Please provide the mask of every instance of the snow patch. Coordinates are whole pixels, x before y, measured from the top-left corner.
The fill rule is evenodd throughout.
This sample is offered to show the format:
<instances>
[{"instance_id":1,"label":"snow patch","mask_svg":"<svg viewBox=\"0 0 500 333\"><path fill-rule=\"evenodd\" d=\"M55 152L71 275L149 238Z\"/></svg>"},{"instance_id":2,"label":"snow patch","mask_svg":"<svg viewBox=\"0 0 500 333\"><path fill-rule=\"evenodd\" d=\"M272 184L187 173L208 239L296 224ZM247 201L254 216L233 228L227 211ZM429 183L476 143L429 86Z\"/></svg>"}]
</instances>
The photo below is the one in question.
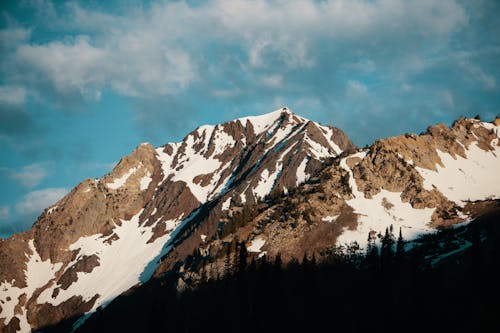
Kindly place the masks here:
<instances>
[{"instance_id":1,"label":"snow patch","mask_svg":"<svg viewBox=\"0 0 500 333\"><path fill-rule=\"evenodd\" d=\"M37 300L39 304L47 302L57 306L74 295L81 295L84 301L88 301L98 294L99 297L90 311L95 311L98 306L105 305L113 299L141 281L141 275L153 259L159 255L166 241L171 237L168 233L151 243L147 243L153 234L152 227L139 226L139 217L143 209L129 220L122 220L121 226L116 226L113 231L119 238L110 244L106 243L101 234L83 237L79 239L69 247L70 251L80 249L78 256L68 267L85 255L90 256L94 254L98 256L100 265L94 268L90 273L78 272L78 281L70 285L66 290L60 289L58 296L53 299L52 291L59 286L53 284L42 292Z\"/></svg>"},{"instance_id":2,"label":"snow patch","mask_svg":"<svg viewBox=\"0 0 500 333\"><path fill-rule=\"evenodd\" d=\"M57 209L58 208L57 204L56 206L54 206L48 209L47 214L49 214L49 215L53 213L53 211Z\"/></svg>"},{"instance_id":3,"label":"snow patch","mask_svg":"<svg viewBox=\"0 0 500 333\"><path fill-rule=\"evenodd\" d=\"M444 166L436 165L437 172L424 168L416 167L417 171L421 174L424 179L424 189L431 190L434 186L449 199L462 206L465 204L465 201L470 201L500 198L500 147L494 145L495 151L486 151L478 147L474 142L466 152L466 159L457 155L454 159L450 154L437 150L437 152Z\"/></svg>"},{"instance_id":4,"label":"snow patch","mask_svg":"<svg viewBox=\"0 0 500 333\"><path fill-rule=\"evenodd\" d=\"M31 328L27 320L25 308L21 307L22 313L15 315L14 313L14 309L18 302L18 298L25 293L27 296L27 300L31 298L35 290L43 286L53 278L55 274L61 267L63 263L58 263L52 264L49 259L45 261L42 260L34 245L34 241L30 240L28 244L32 254L27 256L27 263L25 273L27 287L23 288L19 288L12 285L14 281L0 283L0 305L2 309L0 320L4 318L2 323L7 324L14 315L20 319L21 332L30 332ZM10 297L9 301L6 299Z\"/></svg>"},{"instance_id":5,"label":"snow patch","mask_svg":"<svg viewBox=\"0 0 500 333\"><path fill-rule=\"evenodd\" d=\"M297 169L297 173L296 175L297 179L296 182L296 186L298 186L302 183L309 179L310 175L305 172L306 167L309 160L306 156Z\"/></svg>"},{"instance_id":6,"label":"snow patch","mask_svg":"<svg viewBox=\"0 0 500 333\"><path fill-rule=\"evenodd\" d=\"M353 208L355 213L358 214L358 225L356 230L352 230L344 229L344 232L338 237L337 242L341 245L356 242L363 248L366 247L367 238L370 231L381 233L392 224L395 231L402 228L403 236L407 239L415 238L421 234L430 232L434 230L428 226L435 208L414 209L411 204L402 202L400 192L391 192L383 189L376 195L369 199L365 198L364 193L359 191L351 169L347 166L346 159L353 157L358 157L362 159L366 156L366 152L361 152L345 158L341 160L340 166L350 173L349 182L354 198L345 202Z\"/></svg>"},{"instance_id":7,"label":"snow patch","mask_svg":"<svg viewBox=\"0 0 500 333\"><path fill-rule=\"evenodd\" d=\"M258 135L269 129L280 117L280 116L283 111L284 110L280 109L263 115L257 116L245 117L237 119L245 127L249 121L253 126L255 135Z\"/></svg>"},{"instance_id":8,"label":"snow patch","mask_svg":"<svg viewBox=\"0 0 500 333\"><path fill-rule=\"evenodd\" d=\"M264 169L262 173L258 184L257 185L253 190L254 196L257 198L263 198L271 191L275 181L277 175L279 171L275 171L274 173L270 174L268 169Z\"/></svg>"},{"instance_id":9,"label":"snow patch","mask_svg":"<svg viewBox=\"0 0 500 333\"><path fill-rule=\"evenodd\" d=\"M222 205L222 210L224 211L229 209L230 208L231 200L232 198L230 197L224 201Z\"/></svg>"},{"instance_id":10,"label":"snow patch","mask_svg":"<svg viewBox=\"0 0 500 333\"><path fill-rule=\"evenodd\" d=\"M118 178L114 179L114 181L110 183L107 183L106 186L111 189L115 190L119 188L125 184L129 177L137 171L137 167L133 167L125 173L125 174Z\"/></svg>"},{"instance_id":11,"label":"snow patch","mask_svg":"<svg viewBox=\"0 0 500 333\"><path fill-rule=\"evenodd\" d=\"M140 191L143 191L147 189L152 180L150 172L148 171L140 180Z\"/></svg>"},{"instance_id":12,"label":"snow patch","mask_svg":"<svg viewBox=\"0 0 500 333\"><path fill-rule=\"evenodd\" d=\"M336 219L337 219L339 215L334 215L336 216L326 216L321 219L323 220L321 221L330 223L336 221Z\"/></svg>"},{"instance_id":13,"label":"snow patch","mask_svg":"<svg viewBox=\"0 0 500 333\"><path fill-rule=\"evenodd\" d=\"M208 236L203 234L201 235L200 236L200 237L203 243L204 242L205 242L207 237Z\"/></svg>"},{"instance_id":14,"label":"snow patch","mask_svg":"<svg viewBox=\"0 0 500 333\"><path fill-rule=\"evenodd\" d=\"M266 241L262 238L261 239L260 237L253 240L250 246L247 247L247 251L250 252L258 253L261 252L261 249L264 245Z\"/></svg>"},{"instance_id":15,"label":"snow patch","mask_svg":"<svg viewBox=\"0 0 500 333\"><path fill-rule=\"evenodd\" d=\"M336 156L336 153L331 153L328 148L320 144L313 140L306 134L304 140L304 141L308 143L311 148L310 151L315 157L317 159L321 159L323 158Z\"/></svg>"},{"instance_id":16,"label":"snow patch","mask_svg":"<svg viewBox=\"0 0 500 333\"><path fill-rule=\"evenodd\" d=\"M318 126L325 137L328 143L333 150L336 156L337 155L341 153L342 153L342 149L332 140L333 136L333 129L332 129L329 127L325 126L317 125Z\"/></svg>"}]
</instances>

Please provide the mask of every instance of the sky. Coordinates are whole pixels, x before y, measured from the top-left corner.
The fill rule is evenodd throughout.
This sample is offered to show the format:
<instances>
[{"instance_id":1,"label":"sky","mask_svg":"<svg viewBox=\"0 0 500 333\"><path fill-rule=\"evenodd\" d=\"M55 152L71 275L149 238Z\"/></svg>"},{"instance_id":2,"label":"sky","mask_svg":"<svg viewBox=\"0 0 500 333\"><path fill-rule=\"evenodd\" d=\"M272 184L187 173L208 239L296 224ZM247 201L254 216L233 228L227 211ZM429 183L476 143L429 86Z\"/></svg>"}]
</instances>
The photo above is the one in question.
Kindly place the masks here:
<instances>
[{"instance_id":1,"label":"sky","mask_svg":"<svg viewBox=\"0 0 500 333\"><path fill-rule=\"evenodd\" d=\"M28 229L44 209L54 203L84 179L102 177L141 142L150 142L156 146L181 140L185 134L203 124L216 124L243 116L263 114L285 106L308 119L343 129L357 145L364 146L379 138L410 132L420 133L430 125L440 122L450 124L461 115L491 120L500 113L500 2L493 0L461 1L457 0L303 1L256 0L252 1L95 1L1 0L0 6L0 238Z\"/></svg>"}]
</instances>

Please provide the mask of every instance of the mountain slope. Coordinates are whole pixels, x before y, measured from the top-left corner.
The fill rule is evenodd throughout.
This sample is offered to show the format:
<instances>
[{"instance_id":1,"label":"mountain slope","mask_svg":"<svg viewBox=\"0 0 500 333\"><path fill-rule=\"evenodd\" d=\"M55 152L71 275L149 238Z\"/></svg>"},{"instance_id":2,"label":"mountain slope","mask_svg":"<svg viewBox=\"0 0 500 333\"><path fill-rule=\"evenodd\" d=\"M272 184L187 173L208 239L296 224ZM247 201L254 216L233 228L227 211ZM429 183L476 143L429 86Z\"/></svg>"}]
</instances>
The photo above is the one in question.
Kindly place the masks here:
<instances>
[{"instance_id":1,"label":"mountain slope","mask_svg":"<svg viewBox=\"0 0 500 333\"><path fill-rule=\"evenodd\" d=\"M229 234L221 232L200 247L201 253L207 253L203 269L214 277L224 273L227 248L234 251L234 243L243 242L254 256L266 255L273 258L279 255L284 262L302 258L305 253L315 253L317 259L343 245L365 248L369 239L376 241L386 228L400 229L407 240L449 226L470 221L484 213L500 196L500 150L499 137L500 119L488 123L462 118L449 128L442 124L430 127L427 132L420 135L411 134L379 140L366 149L332 158L317 175L294 191L291 195L279 194L255 207L253 214L242 217L239 210L229 211L225 221L236 226ZM167 272L175 266L166 258L159 270ZM198 278L189 271L184 274L187 282Z\"/></svg>"},{"instance_id":2,"label":"mountain slope","mask_svg":"<svg viewBox=\"0 0 500 333\"><path fill-rule=\"evenodd\" d=\"M262 116L244 118L216 126L202 126L186 136L182 142L170 144L154 149L150 144L142 144L130 155L122 159L111 173L99 179L89 179L81 183L65 197L44 212L31 229L0 242L0 328L7 331L28 331L56 323L65 318L77 317L111 301L115 297L137 284L148 280L157 268L160 256L183 257L204 238L198 234L197 242L184 242L185 252L177 247L172 251L174 242L185 236L186 228L204 217L209 206L211 216L218 216L236 205L251 204L275 190L286 191L307 179L322 167L321 159L336 156L346 150L354 150L354 146L341 130L311 122L284 108ZM206 227L206 234L214 234L215 230Z\"/></svg>"},{"instance_id":3,"label":"mountain slope","mask_svg":"<svg viewBox=\"0 0 500 333\"><path fill-rule=\"evenodd\" d=\"M178 274L177 287L181 289L196 285L202 279L222 276L236 256L236 249L244 246L253 258L281 256L284 263L314 252L318 260L345 244L356 244L350 250L366 246L369 235L372 242L377 242L377 235L392 225L408 238L470 220L482 214L499 198L500 142L500 118L489 124L472 119L460 119L450 128L440 123L421 135L409 134L377 141L367 149L358 150L341 130L311 122L284 108L262 116L244 118L214 126L202 126L186 136L183 141L156 148L143 143L128 156L122 159L111 173L99 179L86 179L55 205L46 209L31 229L0 242L0 328L5 331L27 331L51 326L63 320L73 321L85 313L89 314L135 286L168 273Z\"/></svg>"}]
</instances>

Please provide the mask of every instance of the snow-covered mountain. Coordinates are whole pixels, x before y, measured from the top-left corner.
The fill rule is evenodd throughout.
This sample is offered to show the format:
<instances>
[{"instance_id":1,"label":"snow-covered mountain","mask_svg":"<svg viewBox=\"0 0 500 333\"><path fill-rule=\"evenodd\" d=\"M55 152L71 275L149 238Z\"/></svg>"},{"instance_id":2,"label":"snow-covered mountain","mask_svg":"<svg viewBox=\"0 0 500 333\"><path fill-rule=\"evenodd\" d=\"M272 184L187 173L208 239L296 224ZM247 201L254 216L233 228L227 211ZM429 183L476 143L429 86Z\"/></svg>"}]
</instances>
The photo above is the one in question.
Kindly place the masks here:
<instances>
[{"instance_id":1,"label":"snow-covered mountain","mask_svg":"<svg viewBox=\"0 0 500 333\"><path fill-rule=\"evenodd\" d=\"M341 130L309 121L284 108L264 115L244 118L214 126L202 126L185 137L183 141L156 148L147 143L141 144L128 156L122 159L111 173L99 179L88 179L82 182L65 197L44 212L30 230L0 241L0 326L1 330L26 332L54 324L64 319L90 313L135 285L148 280L156 270L161 256L182 257L186 253L175 244L186 237L186 229L209 215L215 217L238 206L255 203L273 191L287 191L305 181L322 167L322 160L356 148ZM197 237L198 243L216 232L213 228L200 226L196 231L206 233ZM185 241L184 247L197 246L191 241Z\"/></svg>"},{"instance_id":2,"label":"snow-covered mountain","mask_svg":"<svg viewBox=\"0 0 500 333\"><path fill-rule=\"evenodd\" d=\"M304 253L318 253L336 246L356 242L363 248L369 236L381 232L390 225L401 230L407 239L447 226L468 221L479 215L500 197L500 118L489 124L473 119L460 119L450 128L442 124L431 127L422 135L409 134L377 141L367 149L357 149L341 130L309 121L284 108L265 115L245 118L214 126L202 126L185 137L183 141L156 148L143 143L128 156L122 159L111 173L99 179L87 179L52 207L47 208L30 230L0 241L0 328L5 331L27 332L31 329L42 329L66 319L82 321L99 307L104 306L129 289L166 272L183 271L179 285L188 284L200 271L188 269L183 263L194 251L210 261L210 267L202 267L206 275L217 274L231 243L243 242L252 256L275 256L279 253L284 261L302 257Z\"/></svg>"}]
</instances>

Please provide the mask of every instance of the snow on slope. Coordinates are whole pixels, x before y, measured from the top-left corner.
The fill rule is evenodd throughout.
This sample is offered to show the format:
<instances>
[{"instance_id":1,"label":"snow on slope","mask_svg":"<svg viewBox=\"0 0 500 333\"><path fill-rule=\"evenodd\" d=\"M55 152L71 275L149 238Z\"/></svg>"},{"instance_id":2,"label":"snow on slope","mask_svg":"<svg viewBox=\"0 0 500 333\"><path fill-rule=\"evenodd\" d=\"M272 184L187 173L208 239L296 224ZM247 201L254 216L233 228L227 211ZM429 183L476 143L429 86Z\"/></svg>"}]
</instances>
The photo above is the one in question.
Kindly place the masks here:
<instances>
[{"instance_id":1,"label":"snow on slope","mask_svg":"<svg viewBox=\"0 0 500 333\"><path fill-rule=\"evenodd\" d=\"M252 241L251 245L247 247L248 252L254 252L258 253L261 252L261 251L262 246L267 242L262 238L257 238Z\"/></svg>"},{"instance_id":2,"label":"snow on slope","mask_svg":"<svg viewBox=\"0 0 500 333\"><path fill-rule=\"evenodd\" d=\"M283 160L289 153L296 144L295 143L281 153L280 157L277 161L275 166L275 170L273 173L269 173L269 169L265 169L261 174L259 183L253 190L254 196L257 198L263 198L272 191L277 178L282 171L283 167Z\"/></svg>"},{"instance_id":3,"label":"snow on slope","mask_svg":"<svg viewBox=\"0 0 500 333\"><path fill-rule=\"evenodd\" d=\"M186 137L184 141L155 149L157 158L163 172L163 179L156 185L157 187L167 180L184 182L199 203L204 203L225 192L237 166L231 164L235 155L232 151L224 157L230 161L223 161L221 155L233 149L237 144L245 146L250 143L263 148L262 155L271 157L276 164L270 170L255 167L261 177L257 185L248 179L246 188L238 193L243 203L247 200L247 193L261 198L271 192L284 167L284 160L289 161L299 149L307 150L308 156L301 161L296 177L303 182L309 176L304 172L310 158L331 156L342 151L332 141L330 129L311 122L292 113L286 107L261 116L241 118L233 122L214 126L208 125L202 126ZM1 317L12 318L20 294L25 293L30 297L36 288L46 287L34 301L40 304L47 302L55 306L59 305L71 297L81 295L85 302L99 295L90 312L94 311L99 305L105 305L117 296L135 285L150 278L144 275L145 270L150 271L157 257L167 251L165 246L181 224L188 220L182 218L190 212L181 213L177 219L165 221L167 234L147 243L152 238L154 226L162 220L161 214L156 214L162 207L153 207L151 215L156 222L151 226L139 225L139 212L129 220L124 220L113 229L113 235L106 238L100 234L80 238L70 246L68 250L79 250L78 257L63 267L61 263L53 264L49 261L42 262L31 244L34 254L29 257L26 273L28 277L28 287L22 289L13 287L12 283L4 282L0 287L0 300L3 300ZM147 171L138 178L137 173L146 166L139 162L135 167L123 170L124 173L106 182L106 187L112 190L118 190L128 184L132 179L137 180L139 190L144 191L151 186L153 171ZM78 272L76 280L64 291L54 278L56 273L59 277L70 268L85 256L97 255L99 264L90 273ZM326 148L306 135L308 145L302 146L297 144L303 132L307 133L306 124L319 127L330 147ZM244 132L237 138L230 135L240 126L238 122L247 128L251 126L257 139L250 135L247 139ZM25 309L24 316L21 320L22 331L29 331ZM223 210L231 208L231 196L222 205ZM85 187L81 192L86 194L94 187ZM291 139L297 141L283 149ZM259 249L262 245L258 239L255 244ZM227 172L230 168L236 168L231 172ZM7 295L1 291L8 290ZM226 132L225 126L229 126ZM324 142L319 136L320 142ZM9 302L7 296L11 297Z\"/></svg>"},{"instance_id":4,"label":"snow on slope","mask_svg":"<svg viewBox=\"0 0 500 333\"><path fill-rule=\"evenodd\" d=\"M356 230L345 229L343 233L337 239L337 244L349 244L356 241L361 247L366 246L368 235L370 231L382 232L392 224L395 230L402 228L403 236L408 239L413 238L424 232L429 232L434 230L427 226L430 221L435 208L414 209L409 203L405 203L401 201L401 193L397 192L391 192L383 189L371 199L365 198L364 193L359 191L351 169L349 167L346 162L348 158L357 157L362 159L366 156L366 152L360 152L340 160L340 166L349 172L349 182L354 198L345 202L353 208L355 213L358 214L358 225Z\"/></svg>"},{"instance_id":5,"label":"snow on slope","mask_svg":"<svg viewBox=\"0 0 500 333\"><path fill-rule=\"evenodd\" d=\"M306 181L310 176L310 175L305 172L306 166L307 168L308 158L304 158L304 159L301 163L297 169L297 173L296 178L297 176L296 186Z\"/></svg>"},{"instance_id":6,"label":"snow on slope","mask_svg":"<svg viewBox=\"0 0 500 333\"><path fill-rule=\"evenodd\" d=\"M61 286L53 284L39 295L37 302L41 304L46 302L57 305L76 295L81 295L85 301L90 301L96 294L100 294L91 311L95 310L98 306L105 305L110 301L133 286L141 282L141 275L149 263L161 253L164 245L170 237L169 233L150 243L146 243L152 235L152 228L139 226L139 217L142 212L142 209L128 221L122 220L121 225L115 228L114 233L120 238L109 244L105 241L108 239L99 234L80 238L79 240L70 246L70 250L80 249L78 257L72 262L76 263L82 256L90 256L96 254L99 258L99 266L95 267L90 273L78 272L78 282L72 284L65 290L61 289L55 298L52 297L53 290ZM66 266L71 267L72 263Z\"/></svg>"},{"instance_id":7,"label":"snow on slope","mask_svg":"<svg viewBox=\"0 0 500 333\"><path fill-rule=\"evenodd\" d=\"M115 190L119 188L125 184L129 177L137 171L137 168L133 167L135 168L132 168L126 173L120 177L115 179L114 180L113 182L109 183L106 184L107 187L111 189Z\"/></svg>"},{"instance_id":8,"label":"snow on slope","mask_svg":"<svg viewBox=\"0 0 500 333\"><path fill-rule=\"evenodd\" d=\"M272 112L263 115L257 116L245 117L237 119L243 126L247 126L247 122L251 123L254 129L255 135L258 135L271 128L274 123L279 119L283 110L279 109Z\"/></svg>"},{"instance_id":9,"label":"snow on slope","mask_svg":"<svg viewBox=\"0 0 500 333\"><path fill-rule=\"evenodd\" d=\"M33 254L27 256L28 261L27 261L25 273L27 287L23 288L18 288L7 282L0 284L0 301L2 310L0 314L0 319L5 318L4 320L5 325L14 315L14 309L18 301L18 299L22 294L26 294L28 299L30 298L35 290L45 285L52 279L54 275L61 267L62 263L51 264L50 260L42 261L35 247L32 239L29 243L29 247ZM31 329L27 321L25 309L21 307L22 314L16 314L20 321L21 332L29 332Z\"/></svg>"},{"instance_id":10,"label":"snow on slope","mask_svg":"<svg viewBox=\"0 0 500 333\"><path fill-rule=\"evenodd\" d=\"M164 180L170 177L172 181L184 181L199 202L203 203L220 194L229 182L230 178L221 179L223 171L230 166L230 162L224 163L217 157L227 150L233 148L237 140L224 131L224 124L215 126L207 125L201 126L196 130L197 136L193 134L188 135L182 143L175 143L169 144L173 151L170 155L164 152L162 147L156 149L164 174ZM272 150L279 150L286 144L287 140L299 133L309 121L293 114L286 107L263 115L236 119L245 127L252 125L255 135L266 133L264 138L266 145L263 157ZM320 130L331 147L324 147L306 135L304 140L309 144L311 154L316 158L330 157L343 151L332 141L333 132L330 128L315 124ZM261 181L257 187L252 190L256 197L263 197L271 191L276 179L281 172L284 153L274 172L264 170L261 174ZM210 182L206 184L196 183L193 178L198 175L204 175L211 176ZM304 161L297 176L300 182L306 180L307 176L304 172L307 161ZM290 115L286 124L282 124L282 116L284 112ZM215 149L209 157L205 156L211 144ZM177 156L177 165L172 164ZM246 138L237 138L241 140L246 143ZM197 150L201 143L203 149ZM183 151L179 153L182 147Z\"/></svg>"},{"instance_id":11,"label":"snow on slope","mask_svg":"<svg viewBox=\"0 0 500 333\"><path fill-rule=\"evenodd\" d=\"M424 188L430 190L435 186L440 191L449 199L459 205L463 206L465 201L470 201L500 198L500 147L496 145L499 139L493 139L491 144L494 149L493 151L486 151L478 147L476 143L472 143L466 151L466 159L459 156L453 158L450 154L437 150L438 154L444 166L436 165L438 172L418 167L416 168L420 173L424 179Z\"/></svg>"}]
</instances>

